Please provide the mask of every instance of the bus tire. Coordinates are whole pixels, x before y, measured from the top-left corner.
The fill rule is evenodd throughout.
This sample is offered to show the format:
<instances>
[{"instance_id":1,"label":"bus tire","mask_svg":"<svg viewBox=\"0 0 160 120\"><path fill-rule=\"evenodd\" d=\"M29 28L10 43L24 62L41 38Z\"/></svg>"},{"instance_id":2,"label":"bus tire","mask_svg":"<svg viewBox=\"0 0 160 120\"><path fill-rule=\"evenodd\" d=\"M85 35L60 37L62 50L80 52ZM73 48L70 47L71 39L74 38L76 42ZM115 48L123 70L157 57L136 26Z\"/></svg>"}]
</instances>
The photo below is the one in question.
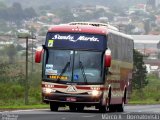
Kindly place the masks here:
<instances>
[{"instance_id":1,"label":"bus tire","mask_svg":"<svg viewBox=\"0 0 160 120\"><path fill-rule=\"evenodd\" d=\"M117 105L117 112L124 112L124 102L121 104Z\"/></svg>"},{"instance_id":2,"label":"bus tire","mask_svg":"<svg viewBox=\"0 0 160 120\"><path fill-rule=\"evenodd\" d=\"M103 100L101 100L101 102L98 107L100 113L106 113L108 109L108 105L109 104L110 104L110 100L109 100L107 105L106 103L104 106L102 103Z\"/></svg>"},{"instance_id":3,"label":"bus tire","mask_svg":"<svg viewBox=\"0 0 160 120\"><path fill-rule=\"evenodd\" d=\"M111 87L109 90L108 99L109 97L108 101L109 99L108 104L108 111L111 112L115 112L116 110L116 109L115 105L112 105L111 102Z\"/></svg>"},{"instance_id":4,"label":"bus tire","mask_svg":"<svg viewBox=\"0 0 160 120\"><path fill-rule=\"evenodd\" d=\"M76 110L76 106L74 105L69 105L69 107L70 111L75 112Z\"/></svg>"},{"instance_id":5,"label":"bus tire","mask_svg":"<svg viewBox=\"0 0 160 120\"><path fill-rule=\"evenodd\" d=\"M122 99L122 104L117 105L117 112L124 112L124 104L126 103L126 99L127 91L125 87L124 94L124 95Z\"/></svg>"},{"instance_id":6,"label":"bus tire","mask_svg":"<svg viewBox=\"0 0 160 120\"><path fill-rule=\"evenodd\" d=\"M107 110L107 106L104 106L100 105L99 108L99 112L102 113L106 113Z\"/></svg>"},{"instance_id":7,"label":"bus tire","mask_svg":"<svg viewBox=\"0 0 160 120\"><path fill-rule=\"evenodd\" d=\"M117 108L116 105L109 105L108 110L110 112L116 112Z\"/></svg>"},{"instance_id":8,"label":"bus tire","mask_svg":"<svg viewBox=\"0 0 160 120\"><path fill-rule=\"evenodd\" d=\"M77 106L77 110L78 112L82 112L84 110L84 106L82 104L81 106Z\"/></svg>"},{"instance_id":9,"label":"bus tire","mask_svg":"<svg viewBox=\"0 0 160 120\"><path fill-rule=\"evenodd\" d=\"M59 106L58 103L52 102L50 102L50 110L53 111L58 111Z\"/></svg>"},{"instance_id":10,"label":"bus tire","mask_svg":"<svg viewBox=\"0 0 160 120\"><path fill-rule=\"evenodd\" d=\"M122 101L125 105L126 102L127 96L127 91L125 87L124 96L122 100Z\"/></svg>"}]
</instances>

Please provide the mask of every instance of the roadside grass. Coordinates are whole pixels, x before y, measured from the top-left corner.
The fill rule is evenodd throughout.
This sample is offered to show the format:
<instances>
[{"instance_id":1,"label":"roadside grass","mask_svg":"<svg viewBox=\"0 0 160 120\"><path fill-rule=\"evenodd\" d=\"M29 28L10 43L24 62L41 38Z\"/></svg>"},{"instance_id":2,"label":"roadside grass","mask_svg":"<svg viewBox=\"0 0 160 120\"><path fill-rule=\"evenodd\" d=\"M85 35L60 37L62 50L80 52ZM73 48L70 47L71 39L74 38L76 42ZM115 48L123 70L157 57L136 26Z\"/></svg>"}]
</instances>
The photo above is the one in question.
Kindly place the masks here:
<instances>
[{"instance_id":1,"label":"roadside grass","mask_svg":"<svg viewBox=\"0 0 160 120\"><path fill-rule=\"evenodd\" d=\"M32 105L20 105L6 106L0 106L0 110L11 110L24 109L49 109L49 105L45 104L36 104Z\"/></svg>"},{"instance_id":2,"label":"roadside grass","mask_svg":"<svg viewBox=\"0 0 160 120\"><path fill-rule=\"evenodd\" d=\"M12 81L0 82L0 92L1 90L0 97L0 110L13 109L36 109L45 108L49 108L49 105L44 104L42 103L41 92L41 76L40 72L35 72L32 74L32 78L30 75L29 78L29 86L28 93L29 104L27 105L23 104L26 102L24 101L25 95L25 87L24 82L20 83L19 81Z\"/></svg>"},{"instance_id":3,"label":"roadside grass","mask_svg":"<svg viewBox=\"0 0 160 120\"><path fill-rule=\"evenodd\" d=\"M147 105L154 104L160 104L160 101L150 100L152 99L149 99L145 100L139 100L135 101L137 100L132 100L127 103L130 104L137 105L138 104L145 105L149 104Z\"/></svg>"},{"instance_id":4,"label":"roadside grass","mask_svg":"<svg viewBox=\"0 0 160 120\"><path fill-rule=\"evenodd\" d=\"M131 99L129 100L129 104L160 104L160 79L158 78L154 75L148 75L148 83L149 81L148 85L143 88L144 89L134 90L132 92Z\"/></svg>"}]
</instances>

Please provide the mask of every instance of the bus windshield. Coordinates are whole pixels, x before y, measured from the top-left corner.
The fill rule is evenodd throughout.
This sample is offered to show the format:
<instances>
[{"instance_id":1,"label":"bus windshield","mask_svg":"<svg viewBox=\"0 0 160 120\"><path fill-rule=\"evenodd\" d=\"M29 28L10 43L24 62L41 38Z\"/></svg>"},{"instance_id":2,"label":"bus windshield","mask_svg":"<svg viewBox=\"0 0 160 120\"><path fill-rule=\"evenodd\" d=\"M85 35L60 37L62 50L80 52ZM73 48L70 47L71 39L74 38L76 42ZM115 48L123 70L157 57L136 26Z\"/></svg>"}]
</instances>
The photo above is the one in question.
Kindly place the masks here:
<instances>
[{"instance_id":1,"label":"bus windshield","mask_svg":"<svg viewBox=\"0 0 160 120\"><path fill-rule=\"evenodd\" d=\"M103 82L102 77L102 63L103 57L102 52L84 51L63 50L58 50L48 49L48 54L46 54L47 57L44 68L44 78L45 78L50 81L55 82L63 82L70 83L68 82L79 83L101 83Z\"/></svg>"}]
</instances>

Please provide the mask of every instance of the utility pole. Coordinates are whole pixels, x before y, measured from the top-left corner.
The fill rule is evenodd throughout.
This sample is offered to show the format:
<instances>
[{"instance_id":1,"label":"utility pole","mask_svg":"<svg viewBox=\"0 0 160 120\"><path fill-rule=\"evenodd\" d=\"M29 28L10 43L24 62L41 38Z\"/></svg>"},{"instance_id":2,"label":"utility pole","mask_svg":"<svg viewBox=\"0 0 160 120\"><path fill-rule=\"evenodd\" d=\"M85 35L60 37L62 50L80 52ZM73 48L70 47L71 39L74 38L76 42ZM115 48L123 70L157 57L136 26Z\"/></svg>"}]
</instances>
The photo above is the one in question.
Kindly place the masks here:
<instances>
[{"instance_id":1,"label":"utility pole","mask_svg":"<svg viewBox=\"0 0 160 120\"><path fill-rule=\"evenodd\" d=\"M20 37L22 36L18 36L18 38L26 39L26 68L25 66L26 70L25 68L26 75L25 82L25 89L24 98L25 104L26 106L29 102L28 96L29 90L28 76L28 40L30 37L28 34L27 36L23 37L24 36ZM36 39L34 38L33 37L33 36L31 36L31 40L32 39Z\"/></svg>"},{"instance_id":2,"label":"utility pole","mask_svg":"<svg viewBox=\"0 0 160 120\"><path fill-rule=\"evenodd\" d=\"M32 40L32 68L31 72L33 72L34 69L33 64L33 37Z\"/></svg>"},{"instance_id":3,"label":"utility pole","mask_svg":"<svg viewBox=\"0 0 160 120\"><path fill-rule=\"evenodd\" d=\"M146 56L146 46L144 42L144 52L143 50L144 56Z\"/></svg>"},{"instance_id":4,"label":"utility pole","mask_svg":"<svg viewBox=\"0 0 160 120\"><path fill-rule=\"evenodd\" d=\"M25 88L25 105L27 105L29 103L28 96L29 85L28 82L28 35L26 38L26 75Z\"/></svg>"},{"instance_id":5,"label":"utility pole","mask_svg":"<svg viewBox=\"0 0 160 120\"><path fill-rule=\"evenodd\" d=\"M158 59L160 59L160 40L157 44L158 54Z\"/></svg>"}]
</instances>

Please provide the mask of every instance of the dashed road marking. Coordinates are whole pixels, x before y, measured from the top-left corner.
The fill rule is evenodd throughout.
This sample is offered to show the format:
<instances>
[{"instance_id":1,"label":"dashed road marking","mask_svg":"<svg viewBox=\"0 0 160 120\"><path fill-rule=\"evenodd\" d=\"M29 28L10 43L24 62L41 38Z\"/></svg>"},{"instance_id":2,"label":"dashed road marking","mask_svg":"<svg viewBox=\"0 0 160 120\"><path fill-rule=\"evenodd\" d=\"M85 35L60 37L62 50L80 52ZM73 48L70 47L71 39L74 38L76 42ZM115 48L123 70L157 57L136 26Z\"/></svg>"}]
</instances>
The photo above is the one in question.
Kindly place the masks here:
<instances>
[{"instance_id":1,"label":"dashed road marking","mask_svg":"<svg viewBox=\"0 0 160 120\"><path fill-rule=\"evenodd\" d=\"M87 116L81 116L84 117L95 117L97 115L89 115Z\"/></svg>"}]
</instances>

